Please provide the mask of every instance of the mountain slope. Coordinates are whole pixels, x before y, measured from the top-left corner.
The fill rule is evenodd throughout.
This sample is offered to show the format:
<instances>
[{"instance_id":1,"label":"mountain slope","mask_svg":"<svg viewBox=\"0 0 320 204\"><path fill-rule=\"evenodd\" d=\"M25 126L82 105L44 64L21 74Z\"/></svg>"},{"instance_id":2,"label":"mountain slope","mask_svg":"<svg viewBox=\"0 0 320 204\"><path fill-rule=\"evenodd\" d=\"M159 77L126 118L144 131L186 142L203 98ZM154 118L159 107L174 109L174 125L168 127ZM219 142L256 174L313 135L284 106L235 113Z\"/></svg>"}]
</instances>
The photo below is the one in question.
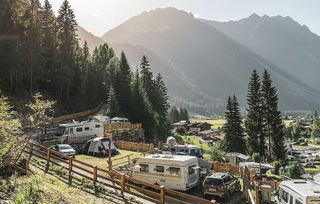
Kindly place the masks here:
<instances>
[{"instance_id":1,"label":"mountain slope","mask_svg":"<svg viewBox=\"0 0 320 204\"><path fill-rule=\"evenodd\" d=\"M268 60L271 61L285 71L289 72L296 77L310 86L318 88L320 85L318 78L320 74L320 37L311 32L305 25L301 25L289 17L284 17L278 16L270 17L265 15L261 17L253 13L250 17L237 21L223 22L209 21L209 24L213 26L231 38Z\"/></svg>"},{"instance_id":2,"label":"mountain slope","mask_svg":"<svg viewBox=\"0 0 320 204\"><path fill-rule=\"evenodd\" d=\"M281 108L285 110L294 109L314 109L320 101L320 94L298 79L289 72L272 63L268 60L244 46L213 26L194 18L193 15L173 8L168 8L164 9L157 9L150 12L145 12L130 19L102 36L103 40L113 43L122 43L145 47L150 50L162 59L168 62L174 71L177 78L193 87L195 90L199 90L210 98L217 98L225 100L228 95L235 93L240 97L241 104L244 106L247 87L250 73L255 67L260 73L265 67L269 70L279 90Z\"/></svg>"},{"instance_id":3,"label":"mountain slope","mask_svg":"<svg viewBox=\"0 0 320 204\"><path fill-rule=\"evenodd\" d=\"M181 78L174 70L170 63L165 60L161 58L150 50L142 46L128 44L126 43L110 43L110 46L114 49L116 54L120 56L121 51L124 51L126 54L131 67L133 71L138 68L141 59L143 55L146 55L151 64L152 70L154 74L161 73L168 89L169 100L171 104L180 107L187 107L190 113L206 115L211 115L215 113L222 113L224 108L224 104L222 100L210 97L194 87L194 86ZM82 46L85 40L87 42L91 53L94 49L94 48L106 42L98 37L87 31L83 28L79 26L78 29L77 34L80 40L79 41Z\"/></svg>"}]
</instances>

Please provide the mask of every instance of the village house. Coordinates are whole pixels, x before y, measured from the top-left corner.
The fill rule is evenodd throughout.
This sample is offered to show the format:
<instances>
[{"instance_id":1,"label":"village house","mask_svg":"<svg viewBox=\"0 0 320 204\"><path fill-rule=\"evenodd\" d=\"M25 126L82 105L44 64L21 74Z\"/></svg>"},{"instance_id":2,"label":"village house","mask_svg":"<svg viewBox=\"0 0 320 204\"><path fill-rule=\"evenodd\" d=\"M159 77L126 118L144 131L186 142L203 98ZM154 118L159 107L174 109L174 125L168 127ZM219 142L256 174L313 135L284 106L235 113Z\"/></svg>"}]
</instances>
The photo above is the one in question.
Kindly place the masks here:
<instances>
[{"instance_id":1,"label":"village house","mask_svg":"<svg viewBox=\"0 0 320 204\"><path fill-rule=\"evenodd\" d=\"M302 135L307 135L311 134L312 128L311 130L312 124L312 120L310 119L300 119L302 120L299 120L298 119L297 124L300 129Z\"/></svg>"},{"instance_id":2,"label":"village house","mask_svg":"<svg viewBox=\"0 0 320 204\"><path fill-rule=\"evenodd\" d=\"M200 132L210 130L211 128L211 124L210 124L206 122L202 122L200 123L193 123L188 125L188 129L189 133L193 134L200 135Z\"/></svg>"},{"instance_id":3,"label":"village house","mask_svg":"<svg viewBox=\"0 0 320 204\"><path fill-rule=\"evenodd\" d=\"M176 132L185 133L188 131L188 122L186 121L181 121L174 123L173 126L174 129L172 129Z\"/></svg>"}]
</instances>

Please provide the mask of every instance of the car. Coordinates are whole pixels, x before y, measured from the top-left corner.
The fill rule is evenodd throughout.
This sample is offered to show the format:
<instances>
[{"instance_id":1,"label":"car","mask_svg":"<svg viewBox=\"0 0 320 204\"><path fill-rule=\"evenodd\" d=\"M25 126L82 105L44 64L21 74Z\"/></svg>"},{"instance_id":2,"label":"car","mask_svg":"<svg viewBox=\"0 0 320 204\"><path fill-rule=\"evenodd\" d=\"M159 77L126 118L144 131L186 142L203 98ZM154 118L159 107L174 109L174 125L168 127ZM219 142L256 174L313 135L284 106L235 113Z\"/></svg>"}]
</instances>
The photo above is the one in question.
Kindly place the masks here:
<instances>
[{"instance_id":1,"label":"car","mask_svg":"<svg viewBox=\"0 0 320 204\"><path fill-rule=\"evenodd\" d=\"M72 148L69 144L58 144L53 146L52 145L52 149L67 156L75 157L76 154L76 150Z\"/></svg>"},{"instance_id":2,"label":"car","mask_svg":"<svg viewBox=\"0 0 320 204\"><path fill-rule=\"evenodd\" d=\"M203 196L206 197L212 196L216 196L229 199L231 196L235 191L239 191L241 190L241 186L239 180L235 177L229 173L219 172L213 172L206 177L203 182L202 187Z\"/></svg>"},{"instance_id":3,"label":"car","mask_svg":"<svg viewBox=\"0 0 320 204\"><path fill-rule=\"evenodd\" d=\"M313 164L315 163L307 163L303 166L306 168L315 168L317 167Z\"/></svg>"}]
</instances>

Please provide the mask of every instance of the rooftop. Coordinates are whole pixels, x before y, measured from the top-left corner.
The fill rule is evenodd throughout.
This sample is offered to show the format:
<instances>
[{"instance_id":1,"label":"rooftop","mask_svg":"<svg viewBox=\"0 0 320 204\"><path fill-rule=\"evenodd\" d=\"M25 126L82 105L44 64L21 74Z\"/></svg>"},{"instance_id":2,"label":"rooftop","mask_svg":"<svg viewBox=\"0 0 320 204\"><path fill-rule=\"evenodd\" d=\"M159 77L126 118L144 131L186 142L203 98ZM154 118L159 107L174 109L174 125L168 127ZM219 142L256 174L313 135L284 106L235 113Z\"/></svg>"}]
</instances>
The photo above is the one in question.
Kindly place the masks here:
<instances>
[{"instance_id":1,"label":"rooftop","mask_svg":"<svg viewBox=\"0 0 320 204\"><path fill-rule=\"evenodd\" d=\"M295 180L290 180L284 181L280 184L283 185L284 185L293 190L298 192L300 194L307 196L320 196L320 184L313 181L303 180L293 179Z\"/></svg>"},{"instance_id":2,"label":"rooftop","mask_svg":"<svg viewBox=\"0 0 320 204\"><path fill-rule=\"evenodd\" d=\"M150 155L143 157L145 158L157 160L163 160L178 161L183 162L191 160L197 160L197 158L193 156L189 156L175 155L167 154L169 155L163 154L152 154L154 155Z\"/></svg>"}]
</instances>

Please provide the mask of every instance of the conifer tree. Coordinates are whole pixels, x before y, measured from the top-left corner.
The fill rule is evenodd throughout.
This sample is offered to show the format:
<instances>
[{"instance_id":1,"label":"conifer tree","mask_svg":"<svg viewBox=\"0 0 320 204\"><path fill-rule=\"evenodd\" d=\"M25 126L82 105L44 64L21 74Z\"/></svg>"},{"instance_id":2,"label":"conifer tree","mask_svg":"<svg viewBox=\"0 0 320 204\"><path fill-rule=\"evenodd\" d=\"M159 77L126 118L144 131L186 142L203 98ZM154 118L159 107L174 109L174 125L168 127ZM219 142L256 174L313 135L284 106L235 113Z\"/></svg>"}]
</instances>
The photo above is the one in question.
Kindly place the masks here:
<instances>
[{"instance_id":1,"label":"conifer tree","mask_svg":"<svg viewBox=\"0 0 320 204\"><path fill-rule=\"evenodd\" d=\"M131 72L126 56L124 52L122 52L120 57L119 68L116 75L116 83L114 84L113 85L118 97L118 101L120 109L120 113L125 116L130 118L132 110L130 105L131 99L131 88L130 90L131 84Z\"/></svg>"},{"instance_id":2,"label":"conifer tree","mask_svg":"<svg viewBox=\"0 0 320 204\"><path fill-rule=\"evenodd\" d=\"M311 136L313 139L319 139L320 137L320 118L317 116L316 115L313 119L312 125L312 129Z\"/></svg>"},{"instance_id":3,"label":"conifer tree","mask_svg":"<svg viewBox=\"0 0 320 204\"><path fill-rule=\"evenodd\" d=\"M266 136L269 140L269 156L270 160L272 156L273 160L284 161L286 157L286 149L284 145L284 126L282 120L281 113L278 109L278 99L277 92L276 88L272 84L271 75L265 70L262 77L262 84L261 88L262 100L262 105L263 115L265 118L265 124L264 128Z\"/></svg>"},{"instance_id":4,"label":"conifer tree","mask_svg":"<svg viewBox=\"0 0 320 204\"><path fill-rule=\"evenodd\" d=\"M248 106L247 111L247 118L245 122L246 132L248 136L248 142L247 140L248 150L249 154L258 153L263 158L265 154L264 155L264 150L265 138L263 126L264 125L262 109L261 98L261 87L259 75L257 74L256 70L254 70L251 76L249 84L247 99Z\"/></svg>"},{"instance_id":5,"label":"conifer tree","mask_svg":"<svg viewBox=\"0 0 320 204\"><path fill-rule=\"evenodd\" d=\"M56 83L56 70L57 48L57 40L56 31L57 33L56 19L53 12L52 8L48 0L45 0L44 5L42 11L42 19L41 34L42 32L41 39L41 55L42 59L41 64L42 68L41 75L42 84L43 82L47 86L42 88L49 88L50 92L54 91L54 83Z\"/></svg>"},{"instance_id":6,"label":"conifer tree","mask_svg":"<svg viewBox=\"0 0 320 204\"><path fill-rule=\"evenodd\" d=\"M111 86L109 90L108 96L107 107L108 105L108 110L107 112L109 117L111 118L115 117L119 115L119 105L118 103L116 94L112 86Z\"/></svg>"},{"instance_id":7,"label":"conifer tree","mask_svg":"<svg viewBox=\"0 0 320 204\"><path fill-rule=\"evenodd\" d=\"M146 92L148 98L151 104L153 109L156 109L157 107L157 101L155 84L153 78L153 74L150 67L150 64L146 56L144 55L141 60L140 66L141 80L142 85L144 88Z\"/></svg>"},{"instance_id":8,"label":"conifer tree","mask_svg":"<svg viewBox=\"0 0 320 204\"><path fill-rule=\"evenodd\" d=\"M64 0L58 12L59 14L57 19L58 31L57 38L58 36L58 55L59 59L58 63L57 82L57 93L58 97L62 100L69 100L70 96L70 92L71 86L79 86L79 84L72 83L74 79L75 75L77 71L77 68L75 64L76 53L78 42L76 38L76 34L77 24L74 13L68 1Z\"/></svg>"},{"instance_id":9,"label":"conifer tree","mask_svg":"<svg viewBox=\"0 0 320 204\"><path fill-rule=\"evenodd\" d=\"M223 129L225 133L224 142L224 146L228 152L236 152L245 153L246 145L242 126L242 122L240 114L239 105L236 97L234 94L233 98L230 97L228 98L226 116L225 114L226 119L226 123L223 127Z\"/></svg>"}]
</instances>

